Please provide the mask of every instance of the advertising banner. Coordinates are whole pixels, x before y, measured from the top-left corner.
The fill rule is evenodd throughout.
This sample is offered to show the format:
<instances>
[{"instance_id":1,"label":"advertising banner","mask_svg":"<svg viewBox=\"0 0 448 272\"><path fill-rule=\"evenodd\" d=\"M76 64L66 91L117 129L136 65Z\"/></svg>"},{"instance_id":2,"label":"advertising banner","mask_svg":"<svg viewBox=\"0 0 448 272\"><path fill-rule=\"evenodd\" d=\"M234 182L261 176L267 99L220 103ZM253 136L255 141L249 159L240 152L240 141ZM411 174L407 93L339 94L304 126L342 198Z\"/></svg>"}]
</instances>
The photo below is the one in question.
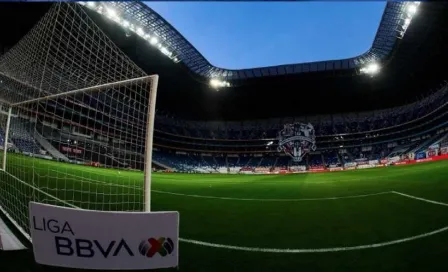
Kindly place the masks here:
<instances>
[{"instance_id":1,"label":"advertising banner","mask_svg":"<svg viewBox=\"0 0 448 272\"><path fill-rule=\"evenodd\" d=\"M379 164L379 160L369 160L369 163L367 164L374 165Z\"/></svg>"},{"instance_id":2,"label":"advertising banner","mask_svg":"<svg viewBox=\"0 0 448 272\"><path fill-rule=\"evenodd\" d=\"M329 168L330 171L341 171L344 169L341 167L336 167L332 168Z\"/></svg>"},{"instance_id":3,"label":"advertising banner","mask_svg":"<svg viewBox=\"0 0 448 272\"><path fill-rule=\"evenodd\" d=\"M361 169L374 168L376 167L376 165L370 164L361 164L363 165L359 165L358 164L357 169Z\"/></svg>"},{"instance_id":4,"label":"advertising banner","mask_svg":"<svg viewBox=\"0 0 448 272\"><path fill-rule=\"evenodd\" d=\"M323 172L327 171L325 168L321 167L311 167L309 170L309 171L314 172Z\"/></svg>"},{"instance_id":5,"label":"advertising banner","mask_svg":"<svg viewBox=\"0 0 448 272\"><path fill-rule=\"evenodd\" d=\"M448 154L448 146L444 147L443 146L440 150L440 154L443 155L444 155Z\"/></svg>"},{"instance_id":6,"label":"advertising banner","mask_svg":"<svg viewBox=\"0 0 448 272\"><path fill-rule=\"evenodd\" d=\"M417 159L417 160L426 158L426 152L420 152L416 154L415 159Z\"/></svg>"},{"instance_id":7,"label":"advertising banner","mask_svg":"<svg viewBox=\"0 0 448 272\"><path fill-rule=\"evenodd\" d=\"M356 167L357 165L357 163L353 162L349 162L344 164L345 168Z\"/></svg>"},{"instance_id":8,"label":"advertising banner","mask_svg":"<svg viewBox=\"0 0 448 272\"><path fill-rule=\"evenodd\" d=\"M396 156L388 158L388 161L391 162L396 162L400 161L400 156Z\"/></svg>"},{"instance_id":9,"label":"advertising banner","mask_svg":"<svg viewBox=\"0 0 448 272\"><path fill-rule=\"evenodd\" d=\"M178 266L178 250L179 216L178 212L109 212L85 210L61 207L50 205L30 202L29 208L30 230L33 243L33 249L36 263L55 266L86 269L119 270L167 268Z\"/></svg>"}]
</instances>

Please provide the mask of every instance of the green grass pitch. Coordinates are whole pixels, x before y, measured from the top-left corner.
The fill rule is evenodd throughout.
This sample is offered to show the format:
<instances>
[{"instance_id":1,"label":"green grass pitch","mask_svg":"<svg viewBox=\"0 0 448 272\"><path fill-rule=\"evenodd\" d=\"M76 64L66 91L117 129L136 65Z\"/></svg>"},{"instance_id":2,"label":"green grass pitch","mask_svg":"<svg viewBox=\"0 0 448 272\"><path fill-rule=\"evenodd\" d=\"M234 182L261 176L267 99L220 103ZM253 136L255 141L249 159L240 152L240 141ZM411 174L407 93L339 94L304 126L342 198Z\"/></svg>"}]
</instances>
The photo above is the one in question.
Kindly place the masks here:
<instances>
[{"instance_id":1,"label":"green grass pitch","mask_svg":"<svg viewBox=\"0 0 448 272\"><path fill-rule=\"evenodd\" d=\"M438 204L448 203L448 160L414 165L316 174L268 175L156 174L152 174L152 211L180 211L180 237L211 244L204 245L191 243L184 240L180 242L180 271L448 271L448 227L448 206ZM83 208L107 210L142 210L143 186L143 176L141 172L122 171L73 165L11 155L8 159L8 171L28 183L37 185L49 194ZM12 184L20 189L20 193L15 193L16 203L27 202L27 187L2 172L0 184L0 192L11 192ZM38 192L36 198L52 204L57 202ZM325 251L329 249L363 246L368 247L344 251ZM437 202L431 203L397 194L392 191ZM29 262L14 263L14 269ZM4 201L13 197L9 194L0 198ZM278 248L280 252L260 252ZM380 245L391 241L399 241L389 245ZM24 258L19 254L10 260ZM323 249L324 252L309 252Z\"/></svg>"}]
</instances>

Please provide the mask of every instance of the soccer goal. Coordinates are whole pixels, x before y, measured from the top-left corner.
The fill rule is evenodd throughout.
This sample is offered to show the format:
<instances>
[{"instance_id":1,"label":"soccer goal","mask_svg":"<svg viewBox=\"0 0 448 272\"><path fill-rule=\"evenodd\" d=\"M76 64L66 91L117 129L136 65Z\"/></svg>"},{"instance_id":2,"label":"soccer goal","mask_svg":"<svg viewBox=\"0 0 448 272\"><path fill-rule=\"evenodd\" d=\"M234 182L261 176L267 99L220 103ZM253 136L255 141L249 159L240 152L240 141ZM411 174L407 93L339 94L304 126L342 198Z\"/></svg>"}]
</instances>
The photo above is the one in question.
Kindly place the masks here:
<instances>
[{"instance_id":1,"label":"soccer goal","mask_svg":"<svg viewBox=\"0 0 448 272\"><path fill-rule=\"evenodd\" d=\"M122 52L92 20L82 6L74 3L55 3L49 11L27 35L13 48L0 58L0 145L2 149L0 179L0 208L25 235L29 234L28 203L32 201L76 208L109 211L150 211L150 195L152 146L158 76L146 74Z\"/></svg>"}]
</instances>

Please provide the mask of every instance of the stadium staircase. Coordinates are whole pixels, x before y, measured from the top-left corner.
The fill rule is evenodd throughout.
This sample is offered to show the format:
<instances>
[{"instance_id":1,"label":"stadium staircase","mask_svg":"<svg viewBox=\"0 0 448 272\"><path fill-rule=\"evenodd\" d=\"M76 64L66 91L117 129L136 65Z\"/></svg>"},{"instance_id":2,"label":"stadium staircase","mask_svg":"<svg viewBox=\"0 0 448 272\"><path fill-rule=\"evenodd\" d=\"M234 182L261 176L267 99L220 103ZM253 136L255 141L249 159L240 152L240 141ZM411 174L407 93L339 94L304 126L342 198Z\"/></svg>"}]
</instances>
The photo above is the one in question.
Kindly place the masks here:
<instances>
[{"instance_id":1,"label":"stadium staircase","mask_svg":"<svg viewBox=\"0 0 448 272\"><path fill-rule=\"evenodd\" d=\"M168 170L172 170L172 168L164 164L159 162L156 160L152 160L152 163L164 169Z\"/></svg>"},{"instance_id":2,"label":"stadium staircase","mask_svg":"<svg viewBox=\"0 0 448 272\"><path fill-rule=\"evenodd\" d=\"M343 158L339 152L337 152L337 157L339 161L342 166L346 163L345 162Z\"/></svg>"},{"instance_id":3,"label":"stadium staircase","mask_svg":"<svg viewBox=\"0 0 448 272\"><path fill-rule=\"evenodd\" d=\"M35 140L53 157L59 160L68 162L69 160L67 157L60 152L51 144L41 135L36 131L34 131L33 135Z\"/></svg>"},{"instance_id":4,"label":"stadium staircase","mask_svg":"<svg viewBox=\"0 0 448 272\"><path fill-rule=\"evenodd\" d=\"M321 152L322 165L325 166L326 164L326 162L323 154Z\"/></svg>"}]
</instances>

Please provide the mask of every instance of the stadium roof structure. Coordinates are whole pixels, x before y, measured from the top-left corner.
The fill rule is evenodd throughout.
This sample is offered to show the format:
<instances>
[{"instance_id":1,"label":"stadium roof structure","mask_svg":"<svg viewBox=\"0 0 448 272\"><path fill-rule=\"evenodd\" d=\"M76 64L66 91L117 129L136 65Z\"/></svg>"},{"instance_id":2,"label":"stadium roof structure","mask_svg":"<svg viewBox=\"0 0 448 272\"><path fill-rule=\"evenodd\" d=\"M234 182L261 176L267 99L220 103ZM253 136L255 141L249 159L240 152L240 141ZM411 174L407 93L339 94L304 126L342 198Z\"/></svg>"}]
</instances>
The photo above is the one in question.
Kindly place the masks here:
<instances>
[{"instance_id":1,"label":"stadium roof structure","mask_svg":"<svg viewBox=\"0 0 448 272\"><path fill-rule=\"evenodd\" d=\"M448 60L448 51L443 47L448 37L448 3L419 3L415 17L409 7L416 2L388 2L371 49L359 56L349 59L238 70L230 70L214 67L175 29L165 19L141 2L82 2L86 12L100 28L126 55L148 74L159 74L160 78L157 105L158 110L170 113L187 119L204 120L241 120L274 117L285 117L371 110L402 105L437 89L448 76L445 67ZM0 33L0 53L9 49L49 10L51 3L10 3L0 5ZM363 74L361 70L373 63L381 66L381 71L373 77ZM210 88L210 78L230 82L231 86L227 88Z\"/></svg>"},{"instance_id":2,"label":"stadium roof structure","mask_svg":"<svg viewBox=\"0 0 448 272\"><path fill-rule=\"evenodd\" d=\"M361 55L346 59L284 65L247 69L233 70L217 67L211 64L196 48L162 17L142 2L113 2L105 4L90 4L87 2L82 2L88 7L101 13L120 23L126 28L134 24L136 28L141 27L141 32L153 34L147 39L154 39L154 35L164 42L164 46L171 49L170 53L176 62L182 61L192 72L203 77L225 81L231 81L268 76L273 76L302 73L318 71L328 71L364 67L366 64L382 60L389 56L393 49L397 39L402 38L412 18L414 9L410 6L418 6L421 2L388 2L382 17L376 36L370 49ZM107 8L113 9L113 14L108 16Z\"/></svg>"}]
</instances>

